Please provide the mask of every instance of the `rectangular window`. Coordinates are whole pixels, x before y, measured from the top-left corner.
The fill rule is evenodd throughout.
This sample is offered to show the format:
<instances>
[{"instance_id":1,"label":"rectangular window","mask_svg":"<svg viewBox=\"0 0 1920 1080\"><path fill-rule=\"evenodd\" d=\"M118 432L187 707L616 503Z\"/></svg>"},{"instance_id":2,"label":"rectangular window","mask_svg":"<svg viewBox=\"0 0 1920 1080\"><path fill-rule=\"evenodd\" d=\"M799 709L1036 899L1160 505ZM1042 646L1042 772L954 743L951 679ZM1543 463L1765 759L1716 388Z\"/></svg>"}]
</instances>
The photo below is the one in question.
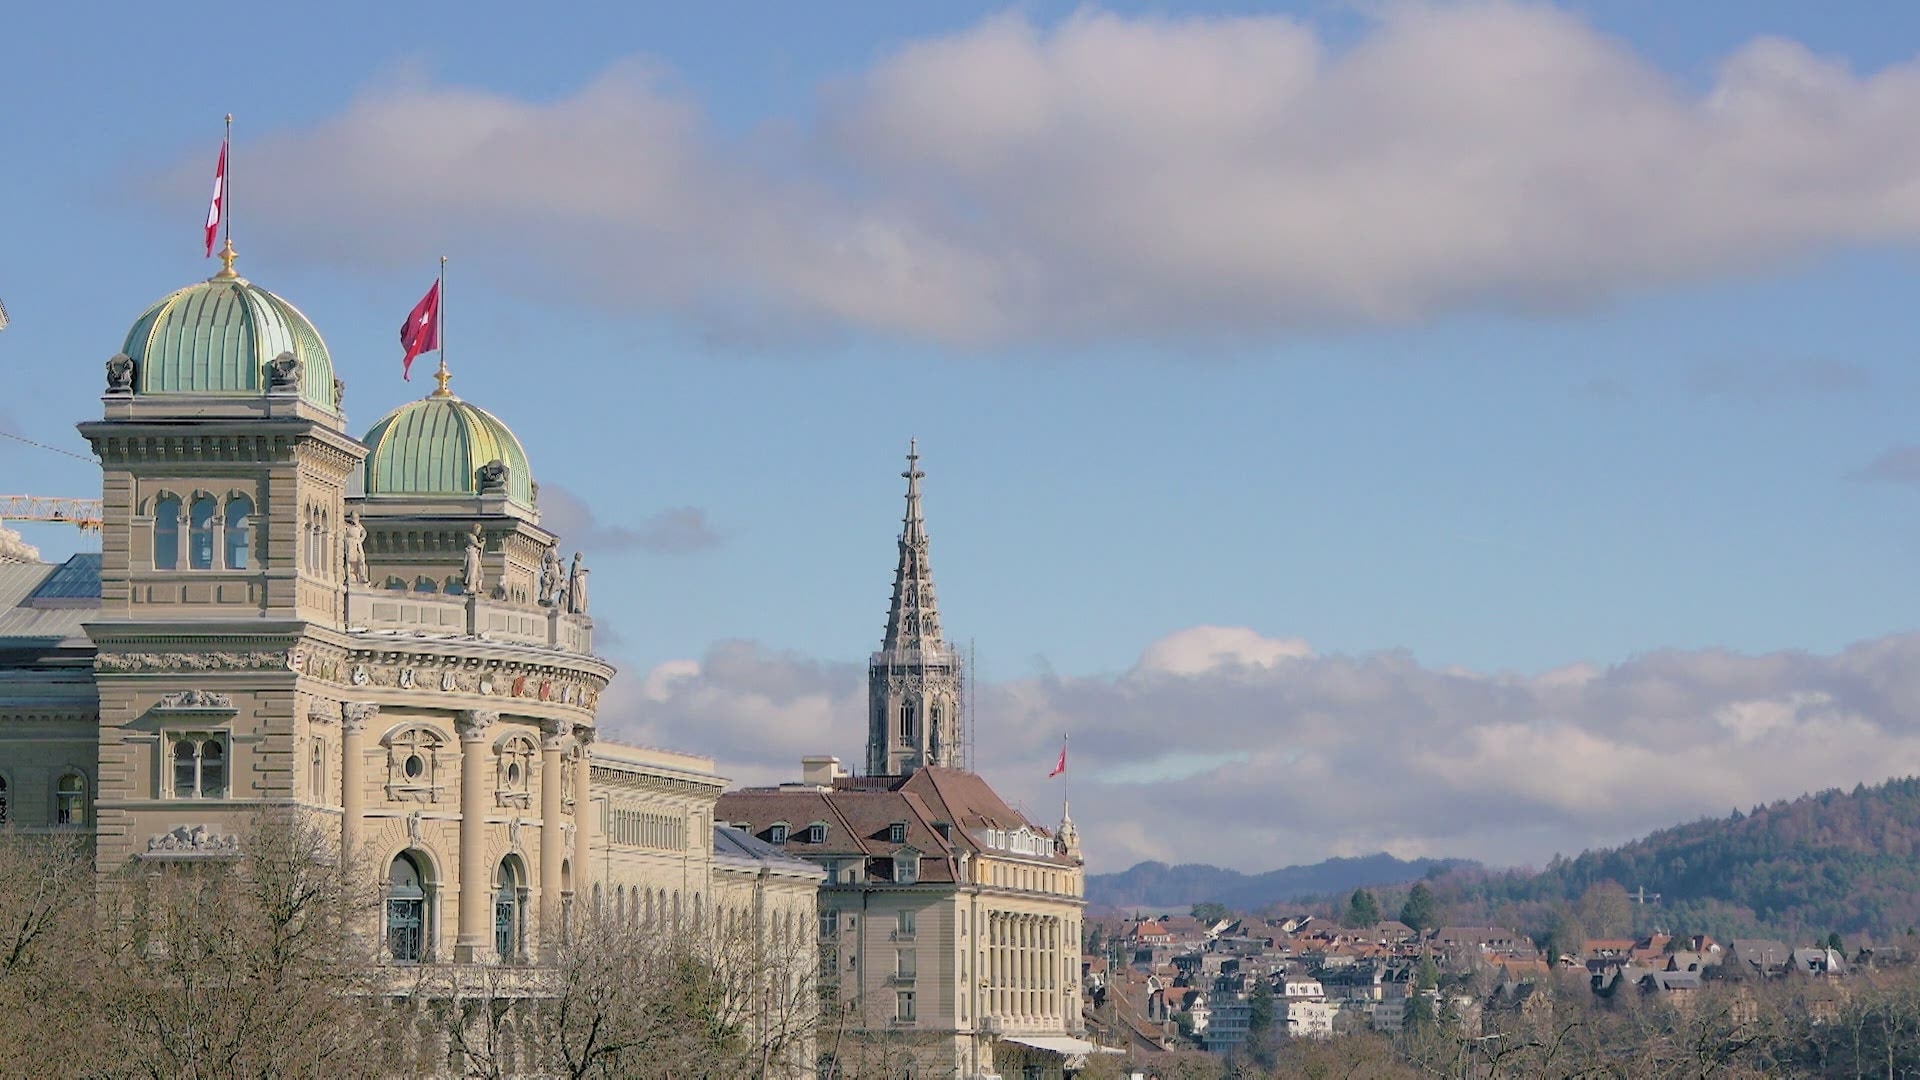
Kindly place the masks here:
<instances>
[{"instance_id":1,"label":"rectangular window","mask_svg":"<svg viewBox=\"0 0 1920 1080\"><path fill-rule=\"evenodd\" d=\"M915 950L905 949L897 951L896 968L896 975L903 979L914 979L917 975L917 954Z\"/></svg>"},{"instance_id":2,"label":"rectangular window","mask_svg":"<svg viewBox=\"0 0 1920 1080\"><path fill-rule=\"evenodd\" d=\"M904 843L906 838L906 823L891 823L888 828L888 842L896 844Z\"/></svg>"},{"instance_id":3,"label":"rectangular window","mask_svg":"<svg viewBox=\"0 0 1920 1080\"><path fill-rule=\"evenodd\" d=\"M172 764L172 796L177 799L196 798L225 798L228 792L228 738L226 733L175 733L169 737L169 754Z\"/></svg>"},{"instance_id":4,"label":"rectangular window","mask_svg":"<svg viewBox=\"0 0 1920 1080\"><path fill-rule=\"evenodd\" d=\"M916 911L902 908L896 913L898 933L912 935L916 927Z\"/></svg>"},{"instance_id":5,"label":"rectangular window","mask_svg":"<svg viewBox=\"0 0 1920 1080\"><path fill-rule=\"evenodd\" d=\"M819 913L819 937L823 940L834 938L836 930L836 912L829 910L824 910Z\"/></svg>"},{"instance_id":6,"label":"rectangular window","mask_svg":"<svg viewBox=\"0 0 1920 1080\"><path fill-rule=\"evenodd\" d=\"M916 1019L915 1004L915 993L911 991L898 991L896 997L896 1019L902 1022L912 1022Z\"/></svg>"}]
</instances>

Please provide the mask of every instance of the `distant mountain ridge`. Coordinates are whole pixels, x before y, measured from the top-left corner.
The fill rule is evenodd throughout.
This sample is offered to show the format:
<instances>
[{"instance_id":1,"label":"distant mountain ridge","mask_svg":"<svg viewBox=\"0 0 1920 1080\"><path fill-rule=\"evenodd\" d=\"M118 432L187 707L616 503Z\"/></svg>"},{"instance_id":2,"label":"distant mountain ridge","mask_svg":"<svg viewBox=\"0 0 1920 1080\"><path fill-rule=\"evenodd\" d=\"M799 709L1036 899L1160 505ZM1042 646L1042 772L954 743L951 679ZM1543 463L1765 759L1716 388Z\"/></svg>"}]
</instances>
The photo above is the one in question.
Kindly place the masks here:
<instances>
[{"instance_id":1,"label":"distant mountain ridge","mask_svg":"<svg viewBox=\"0 0 1920 1080\"><path fill-rule=\"evenodd\" d=\"M1180 907L1207 901L1219 902L1234 910L1256 912L1275 904L1340 893L1362 886L1389 885L1475 864L1455 859L1401 859L1383 853L1359 857L1330 859L1310 865L1292 866L1252 875L1204 864L1169 865L1162 862L1146 861L1118 873L1088 875L1085 892L1090 907L1119 909Z\"/></svg>"}]
</instances>

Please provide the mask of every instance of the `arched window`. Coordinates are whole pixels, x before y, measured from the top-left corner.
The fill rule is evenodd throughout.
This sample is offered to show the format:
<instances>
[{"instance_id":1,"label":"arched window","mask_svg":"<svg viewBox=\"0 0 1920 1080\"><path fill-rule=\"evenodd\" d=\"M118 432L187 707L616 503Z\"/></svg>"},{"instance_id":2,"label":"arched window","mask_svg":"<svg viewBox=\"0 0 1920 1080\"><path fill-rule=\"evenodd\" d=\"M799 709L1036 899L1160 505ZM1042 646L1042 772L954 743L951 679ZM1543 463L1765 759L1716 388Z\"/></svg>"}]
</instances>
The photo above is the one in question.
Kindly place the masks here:
<instances>
[{"instance_id":1,"label":"arched window","mask_svg":"<svg viewBox=\"0 0 1920 1080\"><path fill-rule=\"evenodd\" d=\"M226 795L227 766L224 735L199 733L172 735L173 794L175 798L220 798Z\"/></svg>"},{"instance_id":2,"label":"arched window","mask_svg":"<svg viewBox=\"0 0 1920 1080\"><path fill-rule=\"evenodd\" d=\"M494 910L494 932L496 952L502 960L519 959L523 937L524 906L523 902L524 882L516 859L510 855L500 863L496 876Z\"/></svg>"},{"instance_id":3,"label":"arched window","mask_svg":"<svg viewBox=\"0 0 1920 1080\"><path fill-rule=\"evenodd\" d=\"M692 900L692 929L696 934L702 931L703 924L703 904L700 892L694 892Z\"/></svg>"},{"instance_id":4,"label":"arched window","mask_svg":"<svg viewBox=\"0 0 1920 1080\"><path fill-rule=\"evenodd\" d=\"M913 705L909 703L902 703L900 711L900 738L903 744L911 745L917 743L917 733L915 727L915 715Z\"/></svg>"},{"instance_id":5,"label":"arched window","mask_svg":"<svg viewBox=\"0 0 1920 1080\"><path fill-rule=\"evenodd\" d=\"M252 501L244 495L234 495L227 502L224 526L224 564L227 569L242 570L249 568L251 520L255 509Z\"/></svg>"},{"instance_id":6,"label":"arched window","mask_svg":"<svg viewBox=\"0 0 1920 1080\"><path fill-rule=\"evenodd\" d=\"M189 566L193 569L211 569L214 564L214 550L213 523L217 513L217 502L211 495L198 497L192 504L189 519Z\"/></svg>"},{"instance_id":7,"label":"arched window","mask_svg":"<svg viewBox=\"0 0 1920 1080\"><path fill-rule=\"evenodd\" d=\"M0 775L0 827L10 823L10 789L5 775Z\"/></svg>"},{"instance_id":8,"label":"arched window","mask_svg":"<svg viewBox=\"0 0 1920 1080\"><path fill-rule=\"evenodd\" d=\"M177 497L169 495L156 500L154 511L154 536L153 567L158 570L172 570L178 567L182 501Z\"/></svg>"},{"instance_id":9,"label":"arched window","mask_svg":"<svg viewBox=\"0 0 1920 1080\"><path fill-rule=\"evenodd\" d=\"M414 801L437 802L439 778L438 769L440 751L444 745L443 737L431 728L415 725L393 732L383 740L388 750L389 760L388 793L390 798Z\"/></svg>"},{"instance_id":10,"label":"arched window","mask_svg":"<svg viewBox=\"0 0 1920 1080\"><path fill-rule=\"evenodd\" d=\"M61 776L56 786L56 823L60 825L83 826L88 822L87 785L85 777L77 771L69 771Z\"/></svg>"},{"instance_id":11,"label":"arched window","mask_svg":"<svg viewBox=\"0 0 1920 1080\"><path fill-rule=\"evenodd\" d=\"M420 866L409 853L402 853L394 858L389 869L386 900L386 915L388 952L393 960L404 962L420 962L426 958L427 926L427 903L426 880Z\"/></svg>"},{"instance_id":12,"label":"arched window","mask_svg":"<svg viewBox=\"0 0 1920 1080\"><path fill-rule=\"evenodd\" d=\"M538 755L538 748L531 738L523 735L510 735L497 745L496 770L496 800L499 806L530 807L531 781Z\"/></svg>"},{"instance_id":13,"label":"arched window","mask_svg":"<svg viewBox=\"0 0 1920 1080\"><path fill-rule=\"evenodd\" d=\"M652 891L643 888L642 892L644 899L644 925L651 928L654 924L656 918L654 896Z\"/></svg>"}]
</instances>

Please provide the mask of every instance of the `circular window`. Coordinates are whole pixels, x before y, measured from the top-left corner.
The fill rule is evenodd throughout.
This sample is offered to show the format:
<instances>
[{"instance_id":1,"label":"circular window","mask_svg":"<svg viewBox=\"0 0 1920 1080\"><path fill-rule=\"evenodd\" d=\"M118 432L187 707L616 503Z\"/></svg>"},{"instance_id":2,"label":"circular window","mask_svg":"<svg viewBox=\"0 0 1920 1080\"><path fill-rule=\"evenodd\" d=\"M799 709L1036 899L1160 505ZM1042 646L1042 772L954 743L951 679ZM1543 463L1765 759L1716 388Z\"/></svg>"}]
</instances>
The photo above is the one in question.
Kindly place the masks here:
<instances>
[{"instance_id":1,"label":"circular window","mask_svg":"<svg viewBox=\"0 0 1920 1080\"><path fill-rule=\"evenodd\" d=\"M521 774L521 767L517 762L509 763L506 772L507 781L511 785L516 785L520 782Z\"/></svg>"},{"instance_id":2,"label":"circular window","mask_svg":"<svg viewBox=\"0 0 1920 1080\"><path fill-rule=\"evenodd\" d=\"M408 757L404 764L405 775L410 779L418 779L425 773L426 763L423 757L417 753Z\"/></svg>"}]
</instances>

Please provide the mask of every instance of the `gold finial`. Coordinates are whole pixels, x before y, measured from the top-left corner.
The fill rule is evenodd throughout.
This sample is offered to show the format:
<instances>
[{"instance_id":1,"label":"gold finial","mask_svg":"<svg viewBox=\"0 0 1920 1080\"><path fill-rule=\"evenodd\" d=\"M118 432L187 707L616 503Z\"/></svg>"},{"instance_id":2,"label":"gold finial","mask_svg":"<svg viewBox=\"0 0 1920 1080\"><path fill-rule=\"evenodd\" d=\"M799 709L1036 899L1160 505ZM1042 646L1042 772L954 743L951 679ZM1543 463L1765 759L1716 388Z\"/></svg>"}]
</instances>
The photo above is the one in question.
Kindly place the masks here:
<instances>
[{"instance_id":1,"label":"gold finial","mask_svg":"<svg viewBox=\"0 0 1920 1080\"><path fill-rule=\"evenodd\" d=\"M216 274L216 279L233 279L238 277L233 267L237 255L228 236L217 256L223 264L222 270Z\"/></svg>"},{"instance_id":2,"label":"gold finial","mask_svg":"<svg viewBox=\"0 0 1920 1080\"><path fill-rule=\"evenodd\" d=\"M437 383L437 387L430 396L437 397L448 397L452 396L448 387L451 377L442 355L434 377Z\"/></svg>"}]
</instances>

